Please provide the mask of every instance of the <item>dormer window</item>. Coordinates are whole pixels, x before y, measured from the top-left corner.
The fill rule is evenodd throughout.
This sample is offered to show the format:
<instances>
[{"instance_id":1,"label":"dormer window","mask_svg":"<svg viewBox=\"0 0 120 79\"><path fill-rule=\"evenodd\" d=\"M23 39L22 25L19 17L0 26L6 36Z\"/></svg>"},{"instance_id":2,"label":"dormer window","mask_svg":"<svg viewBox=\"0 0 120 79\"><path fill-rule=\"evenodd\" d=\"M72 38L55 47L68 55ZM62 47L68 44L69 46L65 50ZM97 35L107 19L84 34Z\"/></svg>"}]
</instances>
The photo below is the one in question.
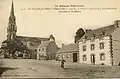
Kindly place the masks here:
<instances>
[{"instance_id":1,"label":"dormer window","mask_svg":"<svg viewBox=\"0 0 120 79\"><path fill-rule=\"evenodd\" d=\"M102 35L105 35L105 33L106 32L102 31Z\"/></svg>"},{"instance_id":2,"label":"dormer window","mask_svg":"<svg viewBox=\"0 0 120 79\"><path fill-rule=\"evenodd\" d=\"M82 39L83 43L86 43L87 36L86 36Z\"/></svg>"},{"instance_id":3,"label":"dormer window","mask_svg":"<svg viewBox=\"0 0 120 79\"><path fill-rule=\"evenodd\" d=\"M82 43L86 43L86 39L83 38L82 41Z\"/></svg>"},{"instance_id":4,"label":"dormer window","mask_svg":"<svg viewBox=\"0 0 120 79\"><path fill-rule=\"evenodd\" d=\"M95 34L92 34L91 39L90 37L91 42L93 42L95 38Z\"/></svg>"},{"instance_id":5,"label":"dormer window","mask_svg":"<svg viewBox=\"0 0 120 79\"><path fill-rule=\"evenodd\" d=\"M103 30L100 35L100 40L103 40L103 35L104 37L105 33Z\"/></svg>"},{"instance_id":6,"label":"dormer window","mask_svg":"<svg viewBox=\"0 0 120 79\"><path fill-rule=\"evenodd\" d=\"M87 39L87 36L85 36L85 39Z\"/></svg>"}]
</instances>

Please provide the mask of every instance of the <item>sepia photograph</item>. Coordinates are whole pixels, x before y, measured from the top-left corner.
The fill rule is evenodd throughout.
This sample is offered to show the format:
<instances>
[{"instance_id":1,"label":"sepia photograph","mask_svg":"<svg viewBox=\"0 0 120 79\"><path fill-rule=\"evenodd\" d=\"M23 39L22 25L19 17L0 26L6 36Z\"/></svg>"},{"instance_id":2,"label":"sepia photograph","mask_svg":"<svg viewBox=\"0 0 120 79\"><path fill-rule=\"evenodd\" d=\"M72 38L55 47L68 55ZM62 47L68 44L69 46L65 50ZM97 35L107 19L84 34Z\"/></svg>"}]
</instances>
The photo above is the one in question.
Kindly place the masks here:
<instances>
[{"instance_id":1,"label":"sepia photograph","mask_svg":"<svg viewBox=\"0 0 120 79\"><path fill-rule=\"evenodd\" d=\"M50 79L48 78L62 79L66 78L79 79L120 79L120 34L119 36L120 30L120 0L0 0L0 78L4 78L6 79L13 78L11 79L20 78L22 79L27 78L45 78Z\"/></svg>"}]
</instances>

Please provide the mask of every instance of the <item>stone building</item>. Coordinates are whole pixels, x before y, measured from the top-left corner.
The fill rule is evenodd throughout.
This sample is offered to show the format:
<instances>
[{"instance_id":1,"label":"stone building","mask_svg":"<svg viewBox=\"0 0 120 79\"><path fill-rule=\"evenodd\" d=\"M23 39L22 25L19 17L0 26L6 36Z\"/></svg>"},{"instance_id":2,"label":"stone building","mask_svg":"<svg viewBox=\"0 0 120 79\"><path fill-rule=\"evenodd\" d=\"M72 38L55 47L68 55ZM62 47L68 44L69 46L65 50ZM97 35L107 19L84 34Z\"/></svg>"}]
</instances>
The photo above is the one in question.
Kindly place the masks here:
<instances>
[{"instance_id":1,"label":"stone building","mask_svg":"<svg viewBox=\"0 0 120 79\"><path fill-rule=\"evenodd\" d=\"M71 43L73 44L63 45L62 48L59 49L56 54L56 60L58 60L58 61L63 59L67 62L77 62L78 60L78 47L76 43Z\"/></svg>"},{"instance_id":2,"label":"stone building","mask_svg":"<svg viewBox=\"0 0 120 79\"><path fill-rule=\"evenodd\" d=\"M58 47L55 41L55 39L53 35L52 34L49 38L51 39L48 41L43 42L38 46L37 51L37 59L40 60L51 60L55 59L56 52L57 52L59 48Z\"/></svg>"},{"instance_id":3,"label":"stone building","mask_svg":"<svg viewBox=\"0 0 120 79\"><path fill-rule=\"evenodd\" d=\"M84 36L78 41L79 53L79 61L80 63L95 64L110 65L110 66L117 65L120 63L120 34L119 36L120 32L120 21L118 20L114 22L114 24L104 27L92 30L86 30L86 32Z\"/></svg>"},{"instance_id":4,"label":"stone building","mask_svg":"<svg viewBox=\"0 0 120 79\"><path fill-rule=\"evenodd\" d=\"M49 41L49 38L45 38L35 37L29 37L25 36L27 37L23 36L17 36L17 40L18 38L27 48L28 46L28 48L30 51L30 58L33 59L37 59L37 49L38 47L42 42Z\"/></svg>"}]
</instances>

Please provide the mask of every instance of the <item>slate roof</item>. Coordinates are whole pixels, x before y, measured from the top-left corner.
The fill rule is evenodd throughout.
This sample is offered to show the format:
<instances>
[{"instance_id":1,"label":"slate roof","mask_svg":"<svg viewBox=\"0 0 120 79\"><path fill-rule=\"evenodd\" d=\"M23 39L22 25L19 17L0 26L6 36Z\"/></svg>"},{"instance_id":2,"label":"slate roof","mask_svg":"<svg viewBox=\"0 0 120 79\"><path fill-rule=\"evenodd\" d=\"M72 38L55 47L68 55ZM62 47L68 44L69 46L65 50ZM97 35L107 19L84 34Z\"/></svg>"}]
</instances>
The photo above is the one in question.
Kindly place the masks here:
<instances>
[{"instance_id":1,"label":"slate roof","mask_svg":"<svg viewBox=\"0 0 120 79\"><path fill-rule=\"evenodd\" d=\"M48 38L38 37L34 37L22 36L18 36L16 37L20 40L33 41L38 41L36 42L42 41L46 41L50 39Z\"/></svg>"},{"instance_id":2,"label":"slate roof","mask_svg":"<svg viewBox=\"0 0 120 79\"><path fill-rule=\"evenodd\" d=\"M83 35L83 37L78 41L82 41L82 39L90 40L92 38L90 37L95 37L95 39L100 37L103 36L107 36L112 34L116 28L116 26L114 25L108 25L110 26L103 27L89 31Z\"/></svg>"},{"instance_id":3,"label":"slate roof","mask_svg":"<svg viewBox=\"0 0 120 79\"><path fill-rule=\"evenodd\" d=\"M47 47L49 45L50 41L46 41L42 43L39 45L39 48L43 47Z\"/></svg>"},{"instance_id":4,"label":"slate roof","mask_svg":"<svg viewBox=\"0 0 120 79\"><path fill-rule=\"evenodd\" d=\"M68 53L72 52L76 51L74 52L78 51L78 47L76 43L71 43L73 44L69 44L64 46L57 51L57 53Z\"/></svg>"},{"instance_id":5,"label":"slate roof","mask_svg":"<svg viewBox=\"0 0 120 79\"><path fill-rule=\"evenodd\" d=\"M17 36L17 40L18 39L21 41L25 42L29 41L30 43L30 47L33 48L38 48L38 47L41 43L41 41L48 41L50 39L48 38L43 38L37 37L33 37L21 36Z\"/></svg>"}]
</instances>

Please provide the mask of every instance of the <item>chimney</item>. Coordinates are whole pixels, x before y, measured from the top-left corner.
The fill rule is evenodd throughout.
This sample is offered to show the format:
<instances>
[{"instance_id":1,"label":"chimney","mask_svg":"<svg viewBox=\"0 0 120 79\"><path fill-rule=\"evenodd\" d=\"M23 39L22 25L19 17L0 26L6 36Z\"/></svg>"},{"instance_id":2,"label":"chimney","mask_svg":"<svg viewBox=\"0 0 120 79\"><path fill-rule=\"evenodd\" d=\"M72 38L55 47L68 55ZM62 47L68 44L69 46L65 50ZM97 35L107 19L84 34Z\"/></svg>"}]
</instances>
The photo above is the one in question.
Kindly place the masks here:
<instances>
[{"instance_id":1,"label":"chimney","mask_svg":"<svg viewBox=\"0 0 120 79\"><path fill-rule=\"evenodd\" d=\"M55 37L51 34L49 38L50 41L55 42Z\"/></svg>"},{"instance_id":2,"label":"chimney","mask_svg":"<svg viewBox=\"0 0 120 79\"><path fill-rule=\"evenodd\" d=\"M64 43L62 43L62 48L64 45Z\"/></svg>"},{"instance_id":3,"label":"chimney","mask_svg":"<svg viewBox=\"0 0 120 79\"><path fill-rule=\"evenodd\" d=\"M120 26L120 20L116 20L114 23L115 26L118 27Z\"/></svg>"}]
</instances>

